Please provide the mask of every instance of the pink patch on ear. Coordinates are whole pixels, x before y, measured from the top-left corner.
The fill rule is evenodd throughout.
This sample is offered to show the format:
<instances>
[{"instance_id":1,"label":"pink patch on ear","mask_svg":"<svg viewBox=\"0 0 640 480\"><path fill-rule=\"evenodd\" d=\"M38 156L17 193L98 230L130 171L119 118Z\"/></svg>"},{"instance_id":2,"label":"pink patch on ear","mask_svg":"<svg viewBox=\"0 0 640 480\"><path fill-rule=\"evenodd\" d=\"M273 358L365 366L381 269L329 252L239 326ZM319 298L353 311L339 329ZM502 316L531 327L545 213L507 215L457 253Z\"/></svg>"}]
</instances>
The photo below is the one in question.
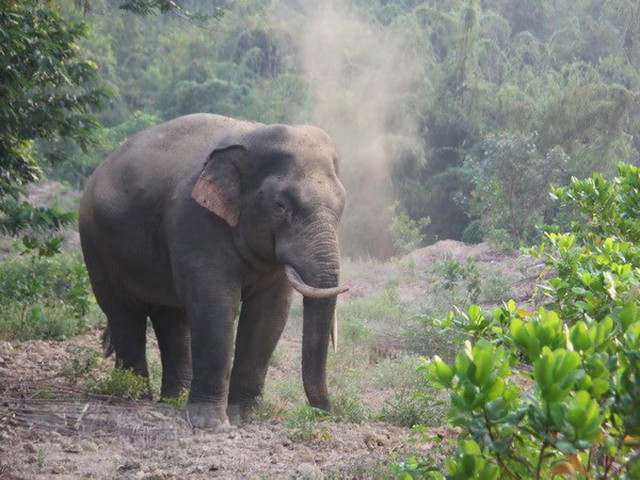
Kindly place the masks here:
<instances>
[{"instance_id":1,"label":"pink patch on ear","mask_svg":"<svg viewBox=\"0 0 640 480\"><path fill-rule=\"evenodd\" d=\"M233 201L225 201L223 194L217 186L215 181L204 171L198 179L192 191L191 197L200 205L223 219L232 227L237 226L239 214L239 210L233 203Z\"/></svg>"}]
</instances>

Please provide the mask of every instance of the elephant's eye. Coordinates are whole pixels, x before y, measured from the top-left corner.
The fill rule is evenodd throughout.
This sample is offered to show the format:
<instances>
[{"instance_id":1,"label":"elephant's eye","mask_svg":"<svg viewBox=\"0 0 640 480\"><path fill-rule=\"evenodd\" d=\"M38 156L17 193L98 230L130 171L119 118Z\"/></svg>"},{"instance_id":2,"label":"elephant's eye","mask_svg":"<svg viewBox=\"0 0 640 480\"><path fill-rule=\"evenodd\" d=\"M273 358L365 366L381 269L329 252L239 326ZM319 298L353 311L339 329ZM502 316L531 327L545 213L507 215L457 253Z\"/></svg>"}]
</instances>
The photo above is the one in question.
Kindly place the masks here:
<instances>
[{"instance_id":1,"label":"elephant's eye","mask_svg":"<svg viewBox=\"0 0 640 480\"><path fill-rule=\"evenodd\" d=\"M274 210L275 214L282 217L286 215L287 211L287 206L285 202L281 200L277 200L274 204Z\"/></svg>"}]
</instances>

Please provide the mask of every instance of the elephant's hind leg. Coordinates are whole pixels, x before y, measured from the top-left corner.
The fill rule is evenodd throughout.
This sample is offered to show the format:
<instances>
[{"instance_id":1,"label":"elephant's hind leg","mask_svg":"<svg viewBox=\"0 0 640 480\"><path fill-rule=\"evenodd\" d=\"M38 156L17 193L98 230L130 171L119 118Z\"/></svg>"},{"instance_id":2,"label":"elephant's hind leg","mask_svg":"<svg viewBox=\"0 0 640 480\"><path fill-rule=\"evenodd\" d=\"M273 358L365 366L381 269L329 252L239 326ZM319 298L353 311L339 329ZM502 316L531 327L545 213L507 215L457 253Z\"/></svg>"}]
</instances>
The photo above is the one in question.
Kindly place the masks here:
<instances>
[{"instance_id":1,"label":"elephant's hind leg","mask_svg":"<svg viewBox=\"0 0 640 480\"><path fill-rule=\"evenodd\" d=\"M151 319L158 341L162 364L162 377L161 398L178 398L183 391L188 390L192 377L190 343L190 333L185 310L180 308L166 307L160 307L151 313Z\"/></svg>"},{"instance_id":2,"label":"elephant's hind leg","mask_svg":"<svg viewBox=\"0 0 640 480\"><path fill-rule=\"evenodd\" d=\"M104 309L107 316L111 339L116 355L116 367L124 369L129 369L141 376L148 378L148 370L146 358L146 328L147 317L142 308L125 307L121 305L117 305Z\"/></svg>"}]
</instances>

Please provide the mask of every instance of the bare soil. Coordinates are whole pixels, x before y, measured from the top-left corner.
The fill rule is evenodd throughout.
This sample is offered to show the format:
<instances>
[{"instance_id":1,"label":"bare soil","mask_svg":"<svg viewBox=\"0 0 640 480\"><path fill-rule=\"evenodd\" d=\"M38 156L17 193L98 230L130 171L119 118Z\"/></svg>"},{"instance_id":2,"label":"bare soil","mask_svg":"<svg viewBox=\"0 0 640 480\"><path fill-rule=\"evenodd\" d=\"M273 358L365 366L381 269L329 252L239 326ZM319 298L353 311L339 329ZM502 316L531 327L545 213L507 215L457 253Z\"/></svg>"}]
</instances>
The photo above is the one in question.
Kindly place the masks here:
<instances>
[{"instance_id":1,"label":"bare soil","mask_svg":"<svg viewBox=\"0 0 640 480\"><path fill-rule=\"evenodd\" d=\"M83 385L75 384L62 374L63 366L80 348L99 350L100 330L95 328L86 334L64 341L0 342L0 479L86 478L90 479L119 478L125 479L240 478L292 479L297 478L383 478L390 472L381 465L417 455L429 455L439 462L446 453L437 442L421 439L411 444L411 430L376 420L359 424L325 421L317 433L301 438L293 434L281 418L254 419L226 435L191 429L175 408L150 401L126 401L89 395ZM462 262L473 256L479 266L501 272L512 281L512 296L520 301L530 298L537 270L535 263L485 245L466 245L459 242L444 241L412 253L400 261L366 263L344 279L353 287L344 301L384 291L390 279L399 282L400 301L418 302L431 292L433 285L410 280L432 270L435 263L454 259ZM291 377L291 382L300 382L299 375L288 367L289 362L281 362L270 370L267 383ZM287 332L280 343L286 357L299 355L300 340ZM379 407L392 392L362 392L364 401ZM433 438L452 438L455 434L445 426L430 431ZM105 359L103 369L112 364Z\"/></svg>"}]
</instances>

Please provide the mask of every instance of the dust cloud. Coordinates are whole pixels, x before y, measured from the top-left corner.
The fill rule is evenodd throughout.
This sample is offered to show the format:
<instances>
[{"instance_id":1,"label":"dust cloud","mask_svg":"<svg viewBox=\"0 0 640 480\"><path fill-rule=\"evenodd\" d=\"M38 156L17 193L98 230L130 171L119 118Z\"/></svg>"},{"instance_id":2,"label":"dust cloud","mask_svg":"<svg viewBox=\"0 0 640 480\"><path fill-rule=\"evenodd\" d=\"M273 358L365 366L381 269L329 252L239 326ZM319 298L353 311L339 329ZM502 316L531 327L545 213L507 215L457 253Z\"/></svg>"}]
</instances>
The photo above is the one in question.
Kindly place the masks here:
<instances>
[{"instance_id":1,"label":"dust cloud","mask_svg":"<svg viewBox=\"0 0 640 480\"><path fill-rule=\"evenodd\" d=\"M348 192L349 199L343 222L342 234L343 252L350 256L388 257L393 251L387 227L392 215L393 191L390 174L398 152L409 145L418 145L418 99L411 96L426 90L425 85L416 86L424 81L423 62L418 56L424 48L413 33L417 30L412 26L413 16L391 25L382 25L373 18L368 18L348 1L310 1L285 2L281 7L279 21L287 22L288 28L296 24L293 34L304 72L309 77L314 99L310 122L327 130L333 140L341 157L341 176ZM287 8L286 4L295 5L297 9Z\"/></svg>"}]
</instances>

